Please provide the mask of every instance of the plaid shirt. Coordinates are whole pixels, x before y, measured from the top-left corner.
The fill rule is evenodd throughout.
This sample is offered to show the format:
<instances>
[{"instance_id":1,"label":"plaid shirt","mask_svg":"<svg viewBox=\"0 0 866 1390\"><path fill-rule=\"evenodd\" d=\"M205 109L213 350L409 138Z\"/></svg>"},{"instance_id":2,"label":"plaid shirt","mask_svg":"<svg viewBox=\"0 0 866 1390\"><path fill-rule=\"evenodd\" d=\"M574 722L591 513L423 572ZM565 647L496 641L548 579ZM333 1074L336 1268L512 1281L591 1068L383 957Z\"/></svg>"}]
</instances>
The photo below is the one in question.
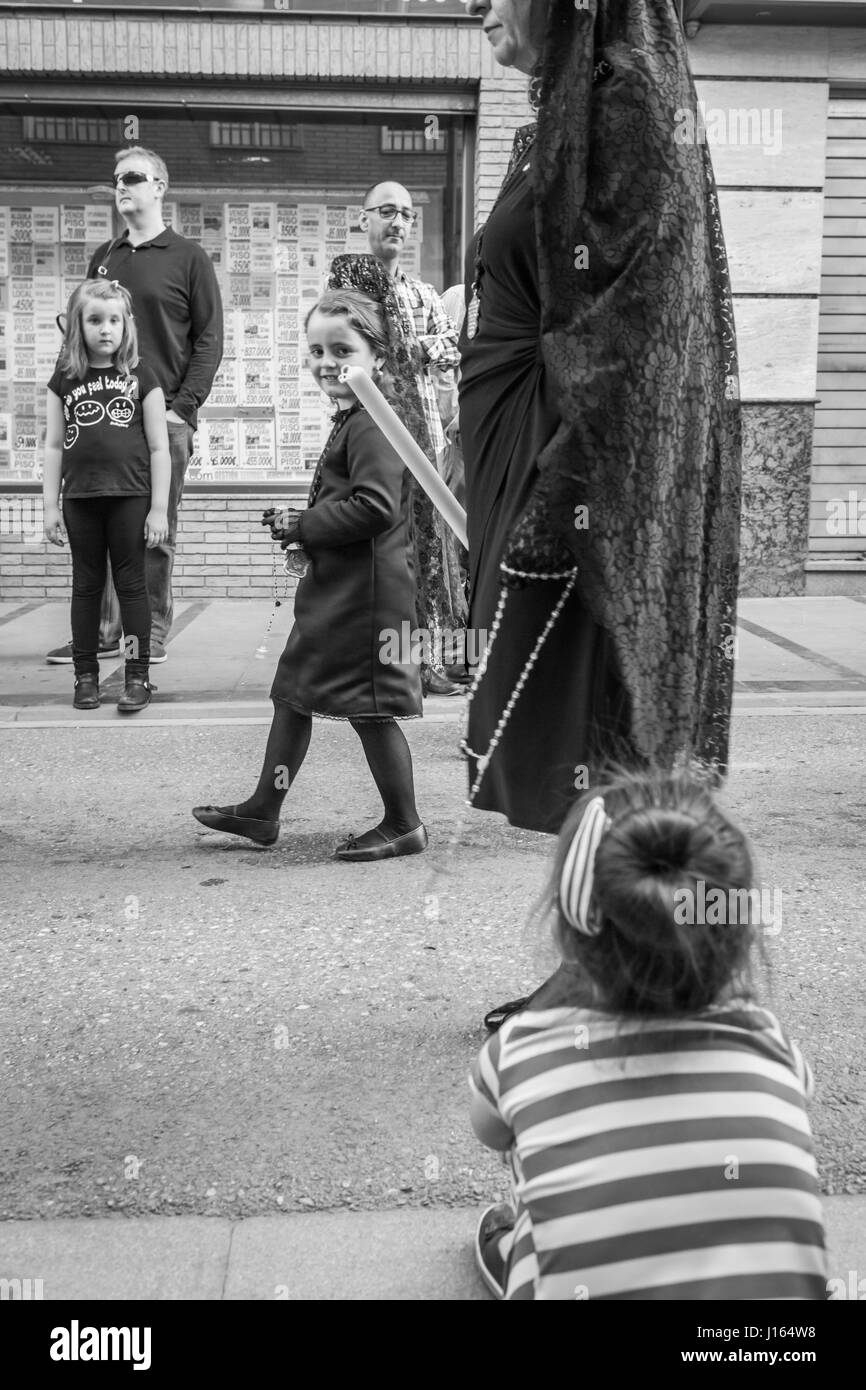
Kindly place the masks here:
<instances>
[{"instance_id":1,"label":"plaid shirt","mask_svg":"<svg viewBox=\"0 0 866 1390\"><path fill-rule=\"evenodd\" d=\"M435 386L430 376L430 369L447 371L459 366L458 331L446 312L441 300L431 285L405 276L399 271L394 286L397 300L403 313L405 325L421 348L425 365L417 380L427 423L436 456L435 462L439 465L446 443L439 413Z\"/></svg>"}]
</instances>

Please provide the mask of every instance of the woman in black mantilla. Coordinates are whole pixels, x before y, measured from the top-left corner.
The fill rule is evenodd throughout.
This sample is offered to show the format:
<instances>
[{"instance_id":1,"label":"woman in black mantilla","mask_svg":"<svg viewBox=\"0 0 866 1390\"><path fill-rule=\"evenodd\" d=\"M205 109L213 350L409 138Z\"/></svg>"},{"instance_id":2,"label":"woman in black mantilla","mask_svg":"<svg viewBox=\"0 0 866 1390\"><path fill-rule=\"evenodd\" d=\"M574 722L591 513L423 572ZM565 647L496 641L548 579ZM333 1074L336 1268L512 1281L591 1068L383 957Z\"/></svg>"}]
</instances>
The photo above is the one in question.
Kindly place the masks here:
<instances>
[{"instance_id":1,"label":"woman in black mantilla","mask_svg":"<svg viewBox=\"0 0 866 1390\"><path fill-rule=\"evenodd\" d=\"M735 342L726 260L713 178L706 145L677 142L678 112L695 111L696 97L675 5L659 0L524 0L470 0L468 12L480 16L498 62L532 74L538 124L519 131L509 175L469 258L466 320L461 341L460 423L466 466L472 629L492 629L503 578L511 581L499 633L469 713L470 784L475 781L503 710L567 580L525 580L500 573L501 562L522 573L578 573L480 781L475 807L503 811L515 826L557 831L576 792L604 759L703 762L723 776L727 760L738 566L740 447Z\"/></svg>"},{"instance_id":2,"label":"woman in black mantilla","mask_svg":"<svg viewBox=\"0 0 866 1390\"><path fill-rule=\"evenodd\" d=\"M422 715L420 675L416 664L384 657L383 634L401 632L413 621L415 593L408 475L400 458L339 374L343 366L356 366L378 380L385 394L392 394L390 371L398 359L386 309L369 296L352 290L327 291L309 315L305 325L311 369L318 384L337 407L334 425L314 475L306 510L269 508L262 520L285 548L299 546L295 559L302 574L295 596L294 621L271 690L274 714L259 781L252 796L237 805L196 807L193 813L203 825L271 846L278 838L280 809L308 751L314 716L348 720L358 735L384 807L383 821L357 837L352 835L336 849L336 858L349 861L374 860L422 852L428 836L416 810L411 752L397 720Z\"/></svg>"},{"instance_id":3,"label":"woman in black mantilla","mask_svg":"<svg viewBox=\"0 0 866 1390\"><path fill-rule=\"evenodd\" d=\"M726 257L712 169L706 145L682 140L683 113L696 111L696 95L674 0L468 0L501 64L529 73L538 123L519 132L503 189L468 258L466 319L461 339L460 428L465 458L470 568L470 628L489 632L488 666L471 700L466 746L474 806L503 812L516 826L556 833L576 795L605 761L701 764L717 782L727 770L738 569L741 453L735 334ZM558 616L528 674L533 649L559 603ZM524 676L504 732L496 727Z\"/></svg>"}]
</instances>

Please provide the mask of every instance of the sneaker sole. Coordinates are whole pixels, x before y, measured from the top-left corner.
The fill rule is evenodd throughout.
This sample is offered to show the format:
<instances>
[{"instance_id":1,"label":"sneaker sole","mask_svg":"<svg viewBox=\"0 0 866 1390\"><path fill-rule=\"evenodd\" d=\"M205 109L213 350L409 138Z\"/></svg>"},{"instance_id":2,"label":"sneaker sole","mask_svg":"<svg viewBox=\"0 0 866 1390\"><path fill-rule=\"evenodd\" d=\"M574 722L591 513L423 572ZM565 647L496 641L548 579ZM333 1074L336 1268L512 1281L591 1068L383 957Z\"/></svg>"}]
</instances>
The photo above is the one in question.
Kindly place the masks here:
<instances>
[{"instance_id":1,"label":"sneaker sole","mask_svg":"<svg viewBox=\"0 0 866 1390\"><path fill-rule=\"evenodd\" d=\"M490 1211L495 1210L495 1207L490 1207L483 1212L476 1227L474 1242L475 1261L477 1270L488 1291L499 1301L504 1301L505 1295L505 1288L498 1283L487 1267L484 1260L479 1238L482 1223Z\"/></svg>"},{"instance_id":2,"label":"sneaker sole","mask_svg":"<svg viewBox=\"0 0 866 1390\"><path fill-rule=\"evenodd\" d=\"M99 650L97 654L98 658L105 659L121 658L124 654L123 651L115 649L113 650ZM49 656L45 658L47 664L73 664L73 656Z\"/></svg>"}]
</instances>

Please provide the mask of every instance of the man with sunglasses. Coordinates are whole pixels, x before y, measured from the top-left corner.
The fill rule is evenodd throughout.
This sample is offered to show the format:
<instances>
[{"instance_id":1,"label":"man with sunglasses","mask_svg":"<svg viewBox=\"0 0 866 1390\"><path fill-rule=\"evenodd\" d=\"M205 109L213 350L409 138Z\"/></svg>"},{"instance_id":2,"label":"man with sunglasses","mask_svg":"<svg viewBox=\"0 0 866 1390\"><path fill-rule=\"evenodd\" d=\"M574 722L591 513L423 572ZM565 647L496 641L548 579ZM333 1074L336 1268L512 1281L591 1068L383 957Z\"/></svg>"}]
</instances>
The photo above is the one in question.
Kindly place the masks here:
<instances>
[{"instance_id":1,"label":"man with sunglasses","mask_svg":"<svg viewBox=\"0 0 866 1390\"><path fill-rule=\"evenodd\" d=\"M172 581L178 514L199 408L208 397L223 351L223 322L221 298L213 266L204 249L164 225L163 200L168 187L168 170L158 153L134 145L117 153L113 178L116 208L126 227L122 235L97 249L88 268L88 278L105 277L119 282L131 294L141 357L152 369L165 395L172 469L168 511L169 533L166 542L147 550L147 583L152 611L151 663L165 661L165 646L173 621ZM109 574L103 601L99 648L103 656L121 654L121 624L118 600ZM72 661L71 643L48 654L50 664Z\"/></svg>"},{"instance_id":2,"label":"man with sunglasses","mask_svg":"<svg viewBox=\"0 0 866 1390\"><path fill-rule=\"evenodd\" d=\"M393 181L383 181L371 187L364 197L360 225L367 235L370 252L382 262L391 277L407 333L420 348L423 366L417 380L437 467L442 472L446 443L438 402L438 391L446 381L453 380L453 373L459 364L458 333L433 286L407 276L400 267L400 256L417 220L411 196L405 187ZM455 695L462 693L462 686L449 679L440 665L422 668L422 684L425 694ZM419 608L419 621L424 622Z\"/></svg>"}]
</instances>

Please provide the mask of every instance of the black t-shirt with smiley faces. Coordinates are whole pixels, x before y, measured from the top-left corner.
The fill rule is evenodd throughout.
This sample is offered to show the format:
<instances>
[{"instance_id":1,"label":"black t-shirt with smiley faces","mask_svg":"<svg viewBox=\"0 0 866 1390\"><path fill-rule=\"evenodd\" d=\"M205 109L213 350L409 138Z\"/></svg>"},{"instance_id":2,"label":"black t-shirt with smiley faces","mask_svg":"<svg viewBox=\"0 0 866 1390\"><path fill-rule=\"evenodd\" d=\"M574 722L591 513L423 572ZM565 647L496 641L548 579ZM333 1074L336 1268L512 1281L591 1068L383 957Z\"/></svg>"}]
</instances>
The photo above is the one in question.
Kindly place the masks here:
<instances>
[{"instance_id":1,"label":"black t-shirt with smiley faces","mask_svg":"<svg viewBox=\"0 0 866 1390\"><path fill-rule=\"evenodd\" d=\"M127 378L113 368L89 368L83 380L73 380L57 369L47 387L61 399L65 423L62 460L63 497L151 495L150 452L144 430L142 402L159 384L150 368L140 363Z\"/></svg>"}]
</instances>

